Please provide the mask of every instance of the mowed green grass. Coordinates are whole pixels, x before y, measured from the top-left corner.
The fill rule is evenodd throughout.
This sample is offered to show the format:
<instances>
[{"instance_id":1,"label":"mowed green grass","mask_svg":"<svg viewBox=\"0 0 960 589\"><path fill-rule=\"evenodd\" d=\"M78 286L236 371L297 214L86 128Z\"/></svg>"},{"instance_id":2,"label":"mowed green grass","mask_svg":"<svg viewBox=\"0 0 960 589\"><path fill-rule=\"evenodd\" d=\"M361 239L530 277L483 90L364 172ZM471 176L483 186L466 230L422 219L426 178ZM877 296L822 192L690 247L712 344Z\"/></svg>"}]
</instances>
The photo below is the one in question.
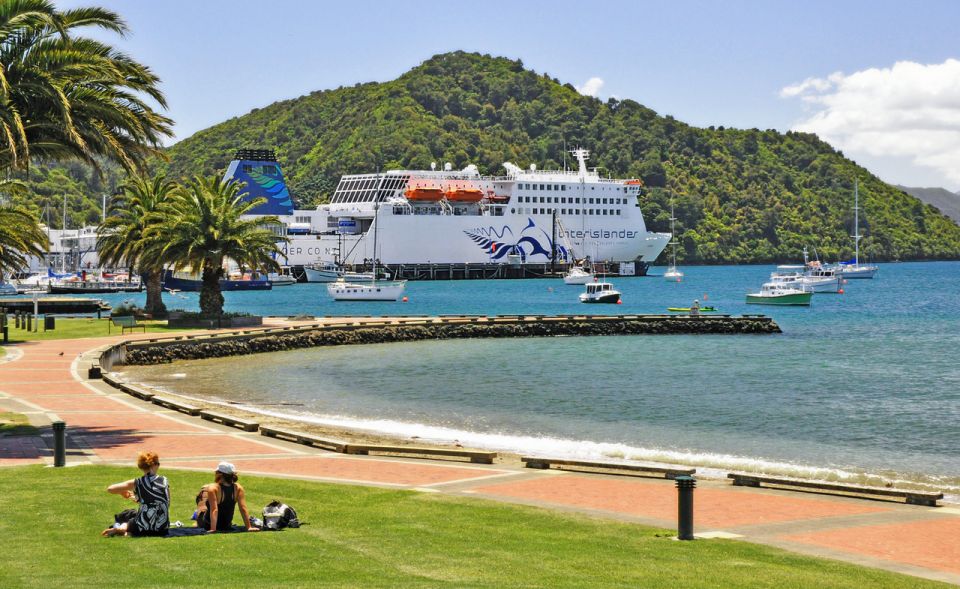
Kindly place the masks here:
<instances>
[{"instance_id":1,"label":"mowed green grass","mask_svg":"<svg viewBox=\"0 0 960 589\"><path fill-rule=\"evenodd\" d=\"M105 317L101 319L91 318L58 318L56 320L55 330L44 331L42 317L38 331L34 332L15 328L12 319L9 320L9 335L10 343L64 339L87 338L121 334L121 327L111 326L109 318ZM168 327L165 321L139 321L146 326L146 333L161 333L183 331L183 329ZM141 329L137 328L132 333L141 334ZM126 333L130 333L128 329Z\"/></svg>"},{"instance_id":2,"label":"mowed green grass","mask_svg":"<svg viewBox=\"0 0 960 589\"><path fill-rule=\"evenodd\" d=\"M705 588L726 587L913 587L939 587L945 585L832 561L809 558L744 542L721 540L676 542L669 531L538 509L429 493L241 476L254 512L274 498L296 507L304 526L278 533L234 534L176 538L101 538L98 533L112 521L112 515L132 504L104 492L108 484L136 476L136 468L89 466L56 469L32 466L0 469L0 587L103 586L182 587L186 586L271 587L544 587ZM210 475L162 468L172 485L172 518L188 523L197 489Z\"/></svg>"}]
</instances>

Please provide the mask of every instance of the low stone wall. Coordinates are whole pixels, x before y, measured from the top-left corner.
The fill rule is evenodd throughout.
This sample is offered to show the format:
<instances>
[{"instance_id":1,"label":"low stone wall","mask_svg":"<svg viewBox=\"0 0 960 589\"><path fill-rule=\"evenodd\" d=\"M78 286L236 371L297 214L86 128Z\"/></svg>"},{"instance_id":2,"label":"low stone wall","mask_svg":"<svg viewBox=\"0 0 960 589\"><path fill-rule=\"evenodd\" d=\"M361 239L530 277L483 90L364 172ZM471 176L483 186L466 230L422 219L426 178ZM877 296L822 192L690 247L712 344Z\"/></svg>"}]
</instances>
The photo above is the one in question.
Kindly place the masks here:
<instances>
[{"instance_id":1,"label":"low stone wall","mask_svg":"<svg viewBox=\"0 0 960 589\"><path fill-rule=\"evenodd\" d=\"M559 336L597 336L650 334L667 335L694 334L769 334L782 332L777 324L767 317L668 317L664 316L625 319L581 320L558 321L547 318L536 321L473 323L442 323L367 327L359 326L333 326L289 333L280 333L207 342L193 341L180 343L142 344L127 347L124 363L142 365L166 363L178 360L211 358L323 346L402 342L443 339L538 337Z\"/></svg>"}]
</instances>

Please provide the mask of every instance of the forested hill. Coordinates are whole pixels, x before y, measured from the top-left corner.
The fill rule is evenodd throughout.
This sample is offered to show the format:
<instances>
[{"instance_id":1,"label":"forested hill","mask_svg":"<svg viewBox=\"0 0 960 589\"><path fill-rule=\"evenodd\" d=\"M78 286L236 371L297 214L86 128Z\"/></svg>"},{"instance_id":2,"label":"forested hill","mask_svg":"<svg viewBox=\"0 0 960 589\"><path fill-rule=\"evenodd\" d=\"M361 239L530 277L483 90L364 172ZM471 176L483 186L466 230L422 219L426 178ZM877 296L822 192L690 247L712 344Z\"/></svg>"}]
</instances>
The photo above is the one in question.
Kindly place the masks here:
<instances>
[{"instance_id":1,"label":"forested hill","mask_svg":"<svg viewBox=\"0 0 960 589\"><path fill-rule=\"evenodd\" d=\"M564 149L579 145L592 150L590 164L613 177L642 178L647 188L640 202L651 229L669 231L670 199L675 201L683 261L707 263L797 261L804 245L817 248L821 258L835 259L852 255L854 178L860 179L862 255L872 260L960 258L960 227L932 207L883 182L811 134L693 127L655 112L632 100L599 100L579 94L573 86L525 69L520 61L456 52L435 56L395 80L315 92L296 99L279 102L207 129L171 147L168 169L175 177L222 170L238 147L275 148L298 205L314 204L328 197L340 175L404 167L427 168L432 161L449 162L459 168L473 162L484 173L501 174L504 160L526 167L535 162L540 169L562 167Z\"/></svg>"}]
</instances>

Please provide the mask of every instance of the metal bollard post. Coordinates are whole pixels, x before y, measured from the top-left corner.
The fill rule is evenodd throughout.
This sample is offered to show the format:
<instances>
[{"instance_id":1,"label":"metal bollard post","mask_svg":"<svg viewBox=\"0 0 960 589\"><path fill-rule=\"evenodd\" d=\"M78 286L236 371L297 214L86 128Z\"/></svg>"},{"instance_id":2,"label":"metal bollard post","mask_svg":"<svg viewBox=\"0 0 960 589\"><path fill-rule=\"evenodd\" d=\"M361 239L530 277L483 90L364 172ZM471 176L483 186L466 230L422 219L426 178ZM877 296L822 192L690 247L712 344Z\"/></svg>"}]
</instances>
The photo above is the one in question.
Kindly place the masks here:
<instances>
[{"instance_id":1,"label":"metal bollard post","mask_svg":"<svg viewBox=\"0 0 960 589\"><path fill-rule=\"evenodd\" d=\"M62 421L56 421L52 423L54 435L54 467L64 467L66 463L65 432L66 423Z\"/></svg>"},{"instance_id":2,"label":"metal bollard post","mask_svg":"<svg viewBox=\"0 0 960 589\"><path fill-rule=\"evenodd\" d=\"M689 476L682 475L676 477L675 481L678 492L678 540L694 540L694 524L693 493L696 486L696 478Z\"/></svg>"},{"instance_id":3,"label":"metal bollard post","mask_svg":"<svg viewBox=\"0 0 960 589\"><path fill-rule=\"evenodd\" d=\"M15 311L14 315L15 323L15 328L20 329L21 325L20 324L20 313L19 311Z\"/></svg>"},{"instance_id":4,"label":"metal bollard post","mask_svg":"<svg viewBox=\"0 0 960 589\"><path fill-rule=\"evenodd\" d=\"M26 329L28 332L32 331L32 320L33 316L31 314L27 314L26 321Z\"/></svg>"}]
</instances>

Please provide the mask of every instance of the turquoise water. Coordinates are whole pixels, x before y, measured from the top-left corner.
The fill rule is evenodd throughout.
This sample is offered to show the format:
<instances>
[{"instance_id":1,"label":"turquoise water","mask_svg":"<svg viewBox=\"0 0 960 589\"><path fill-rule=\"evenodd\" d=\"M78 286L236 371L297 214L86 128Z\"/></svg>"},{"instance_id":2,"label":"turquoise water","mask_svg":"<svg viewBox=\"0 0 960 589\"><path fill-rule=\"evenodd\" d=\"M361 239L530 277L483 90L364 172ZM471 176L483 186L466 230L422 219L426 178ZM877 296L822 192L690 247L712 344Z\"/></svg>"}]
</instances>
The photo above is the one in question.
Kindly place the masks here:
<instances>
[{"instance_id":1,"label":"turquoise water","mask_svg":"<svg viewBox=\"0 0 960 589\"><path fill-rule=\"evenodd\" d=\"M776 336L645 336L427 342L303 350L250 357L191 362L129 370L138 379L189 394L213 397L311 421L510 450L586 456L620 456L690 463L720 469L735 468L867 480L873 475L929 483L960 492L960 371L955 361L960 345L960 262L885 264L876 280L850 280L843 295L816 294L811 309L745 306L744 293L759 288L772 266L687 267L682 284L651 277L612 280L623 293L623 305L585 307L576 300L582 287L564 286L560 280L421 282L408 284L409 303L335 303L327 300L321 285L298 285L268 293L227 293L229 309L271 314L339 314L663 312L667 306L686 306L697 298L730 313L761 312L774 316L785 332Z\"/></svg>"}]
</instances>

